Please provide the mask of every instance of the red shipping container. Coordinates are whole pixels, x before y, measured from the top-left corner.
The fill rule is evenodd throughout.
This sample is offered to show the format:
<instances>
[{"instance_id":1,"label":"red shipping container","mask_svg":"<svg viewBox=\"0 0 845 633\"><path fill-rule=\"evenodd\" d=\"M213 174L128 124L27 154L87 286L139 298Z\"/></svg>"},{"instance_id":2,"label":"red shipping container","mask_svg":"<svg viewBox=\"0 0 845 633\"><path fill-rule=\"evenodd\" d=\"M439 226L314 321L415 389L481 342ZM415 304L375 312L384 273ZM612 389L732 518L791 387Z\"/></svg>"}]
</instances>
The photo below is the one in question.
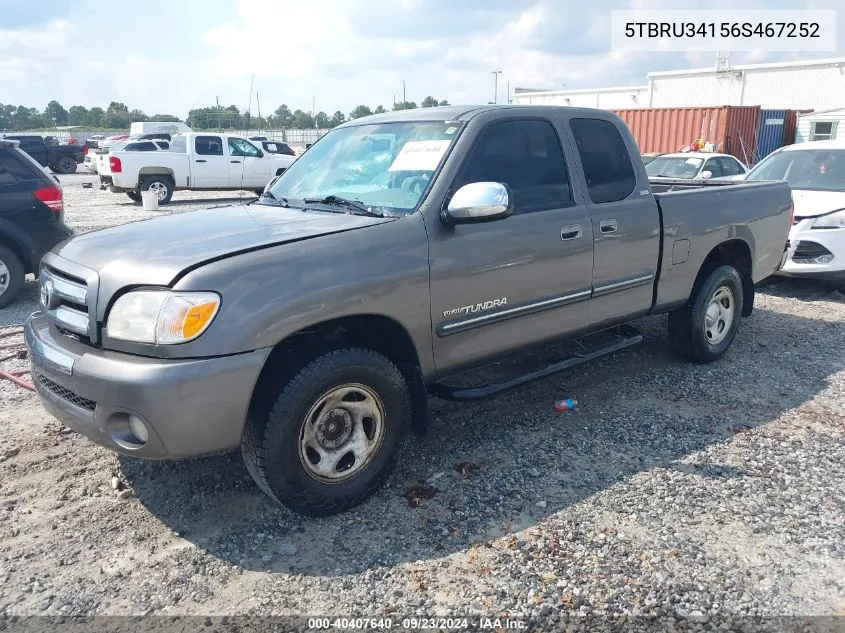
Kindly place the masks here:
<instances>
[{"instance_id":1,"label":"red shipping container","mask_svg":"<svg viewBox=\"0 0 845 633\"><path fill-rule=\"evenodd\" d=\"M760 106L723 106L717 107L654 108L613 110L628 125L642 153L667 153L679 151L699 138L706 143L715 143L717 152L730 154L747 164L752 161L756 146L757 129L760 115Z\"/></svg>"}]
</instances>

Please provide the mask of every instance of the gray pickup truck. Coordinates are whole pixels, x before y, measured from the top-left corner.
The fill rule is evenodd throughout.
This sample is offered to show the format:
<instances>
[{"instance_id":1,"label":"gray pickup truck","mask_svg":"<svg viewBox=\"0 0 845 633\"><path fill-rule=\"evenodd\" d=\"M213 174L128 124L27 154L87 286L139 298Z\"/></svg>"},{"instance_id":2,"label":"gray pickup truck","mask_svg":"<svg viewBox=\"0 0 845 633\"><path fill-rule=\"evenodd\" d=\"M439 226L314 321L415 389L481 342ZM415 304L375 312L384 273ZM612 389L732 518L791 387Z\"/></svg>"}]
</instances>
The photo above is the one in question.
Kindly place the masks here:
<instances>
[{"instance_id":1,"label":"gray pickup truck","mask_svg":"<svg viewBox=\"0 0 845 633\"><path fill-rule=\"evenodd\" d=\"M671 348L692 361L712 362L727 352L743 316L751 315L755 284L778 269L786 251L792 204L789 185L777 182L722 185L650 184L632 135L618 117L606 111L575 108L486 106L420 109L366 117L336 128L306 151L253 202L161 217L77 236L45 255L40 276L42 309L28 319L25 330L37 391L45 408L64 423L113 451L144 458L186 458L239 448L256 484L275 500L305 515L328 515L361 503L386 479L405 431L425 429L428 395L461 401L486 396L637 343L642 336L626 322L646 314L667 313ZM539 344L578 337L581 352L492 382L473 385L471 371Z\"/></svg>"}]
</instances>

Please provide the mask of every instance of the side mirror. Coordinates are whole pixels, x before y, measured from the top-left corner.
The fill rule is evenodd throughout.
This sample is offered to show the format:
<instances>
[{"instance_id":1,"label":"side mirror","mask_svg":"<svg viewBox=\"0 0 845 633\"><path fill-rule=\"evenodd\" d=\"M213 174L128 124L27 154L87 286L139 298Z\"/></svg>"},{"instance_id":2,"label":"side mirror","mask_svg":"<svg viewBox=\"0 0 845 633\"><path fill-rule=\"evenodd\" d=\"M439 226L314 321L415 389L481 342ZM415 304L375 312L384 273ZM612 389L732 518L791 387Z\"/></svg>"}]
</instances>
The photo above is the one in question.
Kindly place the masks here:
<instances>
[{"instance_id":1,"label":"side mirror","mask_svg":"<svg viewBox=\"0 0 845 633\"><path fill-rule=\"evenodd\" d=\"M263 158L264 156L264 152L260 149L258 149L258 156L259 158Z\"/></svg>"},{"instance_id":2,"label":"side mirror","mask_svg":"<svg viewBox=\"0 0 845 633\"><path fill-rule=\"evenodd\" d=\"M702 172L700 177L703 179L710 179L712 176L712 172L708 170L706 170Z\"/></svg>"},{"instance_id":3,"label":"side mirror","mask_svg":"<svg viewBox=\"0 0 845 633\"><path fill-rule=\"evenodd\" d=\"M513 205L511 193L507 185L495 182L477 182L464 185L456 191L441 214L443 221L448 224L462 224L487 222L503 219L510 216L513 211Z\"/></svg>"}]
</instances>

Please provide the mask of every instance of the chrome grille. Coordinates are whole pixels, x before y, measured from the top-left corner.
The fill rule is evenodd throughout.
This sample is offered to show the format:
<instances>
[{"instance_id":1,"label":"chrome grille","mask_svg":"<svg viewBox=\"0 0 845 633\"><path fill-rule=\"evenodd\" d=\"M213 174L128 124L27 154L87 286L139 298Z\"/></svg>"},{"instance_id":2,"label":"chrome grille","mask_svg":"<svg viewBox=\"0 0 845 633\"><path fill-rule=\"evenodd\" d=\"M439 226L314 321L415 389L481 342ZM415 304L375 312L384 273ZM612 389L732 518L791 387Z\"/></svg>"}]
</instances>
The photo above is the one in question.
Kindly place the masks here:
<instances>
[{"instance_id":1,"label":"chrome grille","mask_svg":"<svg viewBox=\"0 0 845 633\"><path fill-rule=\"evenodd\" d=\"M84 398L72 391L65 388L39 373L36 373L36 380L39 386L48 391L78 407L91 411L95 410L96 404L94 401Z\"/></svg>"},{"instance_id":2,"label":"chrome grille","mask_svg":"<svg viewBox=\"0 0 845 633\"><path fill-rule=\"evenodd\" d=\"M82 340L92 341L91 319L90 315L93 295L88 283L83 279L59 270L52 266L45 266L41 268L39 276L40 290L40 298L42 307L61 331L78 335Z\"/></svg>"}]
</instances>

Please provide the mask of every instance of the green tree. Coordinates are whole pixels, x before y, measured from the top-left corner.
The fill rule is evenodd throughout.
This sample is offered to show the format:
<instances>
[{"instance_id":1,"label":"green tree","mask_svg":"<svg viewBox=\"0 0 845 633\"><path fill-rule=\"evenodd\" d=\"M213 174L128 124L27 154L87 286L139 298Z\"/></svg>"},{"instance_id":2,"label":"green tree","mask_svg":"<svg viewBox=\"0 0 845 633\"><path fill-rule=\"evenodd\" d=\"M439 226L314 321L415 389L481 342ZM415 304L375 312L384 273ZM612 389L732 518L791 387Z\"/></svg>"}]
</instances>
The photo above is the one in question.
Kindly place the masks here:
<instances>
[{"instance_id":1,"label":"green tree","mask_svg":"<svg viewBox=\"0 0 845 633\"><path fill-rule=\"evenodd\" d=\"M330 127L336 127L341 124L345 122L346 118L344 114L340 111L336 111L332 116L330 120Z\"/></svg>"},{"instance_id":2,"label":"green tree","mask_svg":"<svg viewBox=\"0 0 845 633\"><path fill-rule=\"evenodd\" d=\"M68 124L68 113L62 105L55 100L51 100L47 105L44 112L44 117L45 121L57 126L63 126Z\"/></svg>"},{"instance_id":3,"label":"green tree","mask_svg":"<svg viewBox=\"0 0 845 633\"><path fill-rule=\"evenodd\" d=\"M441 100L438 105L441 106L448 106L451 104L446 100Z\"/></svg>"},{"instance_id":4,"label":"green tree","mask_svg":"<svg viewBox=\"0 0 845 633\"><path fill-rule=\"evenodd\" d=\"M406 101L404 102L400 102L394 103L393 108L394 111L410 109L415 109L418 107L416 103L412 101L410 102Z\"/></svg>"},{"instance_id":5,"label":"green tree","mask_svg":"<svg viewBox=\"0 0 845 633\"><path fill-rule=\"evenodd\" d=\"M179 118L173 115L167 114L156 114L148 118L149 121L156 122L180 122Z\"/></svg>"},{"instance_id":6,"label":"green tree","mask_svg":"<svg viewBox=\"0 0 845 633\"><path fill-rule=\"evenodd\" d=\"M0 102L0 131L6 131L12 129L13 121L15 110L15 106L9 104L5 105Z\"/></svg>"},{"instance_id":7,"label":"green tree","mask_svg":"<svg viewBox=\"0 0 845 633\"><path fill-rule=\"evenodd\" d=\"M381 114L386 112L386 110L382 105L378 105L373 112L373 114Z\"/></svg>"},{"instance_id":8,"label":"green tree","mask_svg":"<svg viewBox=\"0 0 845 633\"><path fill-rule=\"evenodd\" d=\"M312 115L301 110L297 110L293 112L292 123L292 127L299 129L308 129L314 127L314 121Z\"/></svg>"},{"instance_id":9,"label":"green tree","mask_svg":"<svg viewBox=\"0 0 845 633\"><path fill-rule=\"evenodd\" d=\"M280 128L287 128L292 126L293 115L290 109L286 104L281 104L275 111L273 115L274 120L273 125Z\"/></svg>"},{"instance_id":10,"label":"green tree","mask_svg":"<svg viewBox=\"0 0 845 633\"><path fill-rule=\"evenodd\" d=\"M84 125L88 124L87 118L88 116L88 110L84 106L74 105L69 108L68 113L68 125Z\"/></svg>"},{"instance_id":11,"label":"green tree","mask_svg":"<svg viewBox=\"0 0 845 633\"><path fill-rule=\"evenodd\" d=\"M349 119L351 120L363 117L372 115L372 110L368 106L364 105L357 105L349 114Z\"/></svg>"},{"instance_id":12,"label":"green tree","mask_svg":"<svg viewBox=\"0 0 845 633\"><path fill-rule=\"evenodd\" d=\"M422 108L433 107L438 106L438 100L430 96L426 96L422 101L420 105Z\"/></svg>"},{"instance_id":13,"label":"green tree","mask_svg":"<svg viewBox=\"0 0 845 633\"><path fill-rule=\"evenodd\" d=\"M134 109L129 112L130 122L143 121L147 121L148 119L147 115L142 111L138 109Z\"/></svg>"},{"instance_id":14,"label":"green tree","mask_svg":"<svg viewBox=\"0 0 845 633\"><path fill-rule=\"evenodd\" d=\"M331 121L329 117L326 113L321 111L316 115L315 120L315 126L321 129L325 129L331 127Z\"/></svg>"},{"instance_id":15,"label":"green tree","mask_svg":"<svg viewBox=\"0 0 845 633\"><path fill-rule=\"evenodd\" d=\"M87 111L87 115L85 121L86 124L92 127L103 127L103 120L105 115L105 111L99 107L94 107Z\"/></svg>"}]
</instances>

